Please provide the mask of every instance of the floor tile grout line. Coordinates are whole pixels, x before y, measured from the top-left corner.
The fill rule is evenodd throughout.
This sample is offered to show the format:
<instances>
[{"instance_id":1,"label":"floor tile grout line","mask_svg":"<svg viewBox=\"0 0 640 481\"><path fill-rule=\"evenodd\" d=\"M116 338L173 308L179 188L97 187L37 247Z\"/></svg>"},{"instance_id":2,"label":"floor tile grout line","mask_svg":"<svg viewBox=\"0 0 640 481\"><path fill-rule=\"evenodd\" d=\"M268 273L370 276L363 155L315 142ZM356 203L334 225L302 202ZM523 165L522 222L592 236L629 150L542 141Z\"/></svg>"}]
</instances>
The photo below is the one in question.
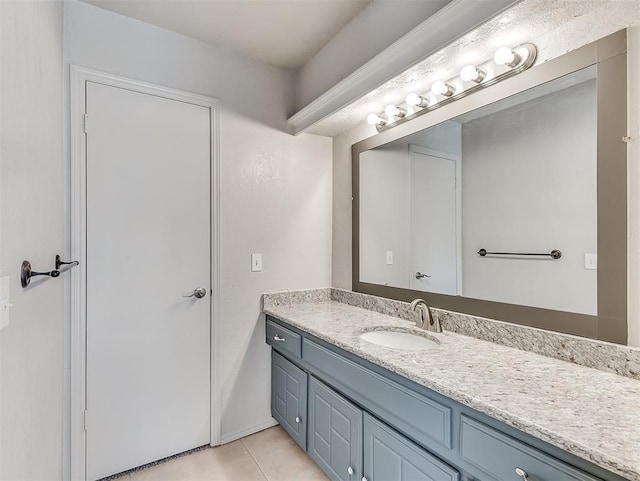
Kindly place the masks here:
<instances>
[{"instance_id":1,"label":"floor tile grout line","mask_svg":"<svg viewBox=\"0 0 640 481\"><path fill-rule=\"evenodd\" d=\"M266 481L270 481L259 462L257 460L254 456L250 449L246 444L244 440L245 439L240 439L241 442L243 446L256 465Z\"/></svg>"}]
</instances>

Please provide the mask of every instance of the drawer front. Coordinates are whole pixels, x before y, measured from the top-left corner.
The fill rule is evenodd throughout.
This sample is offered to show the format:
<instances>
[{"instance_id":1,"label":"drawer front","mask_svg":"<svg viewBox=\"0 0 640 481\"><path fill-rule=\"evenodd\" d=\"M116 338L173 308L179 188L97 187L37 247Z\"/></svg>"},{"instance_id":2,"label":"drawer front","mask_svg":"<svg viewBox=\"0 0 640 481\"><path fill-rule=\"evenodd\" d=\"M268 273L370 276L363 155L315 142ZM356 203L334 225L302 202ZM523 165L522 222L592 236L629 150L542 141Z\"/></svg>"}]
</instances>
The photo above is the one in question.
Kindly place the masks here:
<instances>
[{"instance_id":1,"label":"drawer front","mask_svg":"<svg viewBox=\"0 0 640 481\"><path fill-rule=\"evenodd\" d=\"M308 454L323 470L333 481L351 481L360 480L362 476L362 411L357 407L327 386L310 376L309 380L308 401Z\"/></svg>"},{"instance_id":2,"label":"drawer front","mask_svg":"<svg viewBox=\"0 0 640 481\"><path fill-rule=\"evenodd\" d=\"M267 343L271 345L278 350L287 353L289 353L299 358L301 357L301 336L286 328L267 319L266 339Z\"/></svg>"},{"instance_id":3,"label":"drawer front","mask_svg":"<svg viewBox=\"0 0 640 481\"><path fill-rule=\"evenodd\" d=\"M426 445L435 442L447 448L451 449L451 409L448 407L412 391L333 352L305 338L303 344L303 359L323 372L341 385L340 390L365 406L369 411L414 439Z\"/></svg>"},{"instance_id":4,"label":"drawer front","mask_svg":"<svg viewBox=\"0 0 640 481\"><path fill-rule=\"evenodd\" d=\"M481 479L489 479L501 481L519 481L527 477L532 481L601 481L601 480L562 462L530 446L508 436L490 427L463 415L461 421L461 441L460 452L461 456L488 476L482 476ZM520 474L515 474L518 468L524 472Z\"/></svg>"},{"instance_id":5,"label":"drawer front","mask_svg":"<svg viewBox=\"0 0 640 481\"><path fill-rule=\"evenodd\" d=\"M459 481L459 473L451 467L372 417L365 413L364 420L364 479L374 481Z\"/></svg>"},{"instance_id":6,"label":"drawer front","mask_svg":"<svg viewBox=\"0 0 640 481\"><path fill-rule=\"evenodd\" d=\"M274 351L272 357L272 382L271 405L272 415L300 446L306 450L307 406L307 385L308 375L296 366Z\"/></svg>"}]
</instances>

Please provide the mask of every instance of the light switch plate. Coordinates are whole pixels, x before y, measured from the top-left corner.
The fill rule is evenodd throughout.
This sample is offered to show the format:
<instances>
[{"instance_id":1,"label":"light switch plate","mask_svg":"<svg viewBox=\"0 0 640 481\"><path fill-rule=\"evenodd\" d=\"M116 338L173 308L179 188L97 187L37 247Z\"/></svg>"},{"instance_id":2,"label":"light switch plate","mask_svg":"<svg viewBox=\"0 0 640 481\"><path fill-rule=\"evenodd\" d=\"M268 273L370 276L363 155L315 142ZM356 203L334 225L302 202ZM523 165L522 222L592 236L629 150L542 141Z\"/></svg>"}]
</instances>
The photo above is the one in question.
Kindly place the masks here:
<instances>
[{"instance_id":1,"label":"light switch plate","mask_svg":"<svg viewBox=\"0 0 640 481\"><path fill-rule=\"evenodd\" d=\"M386 254L386 265L393 265L393 252L391 251L387 251Z\"/></svg>"},{"instance_id":2,"label":"light switch plate","mask_svg":"<svg viewBox=\"0 0 640 481\"><path fill-rule=\"evenodd\" d=\"M10 276L5 276L0 278L0 330L9 325L10 319L10 310L12 306L10 298Z\"/></svg>"},{"instance_id":3,"label":"light switch plate","mask_svg":"<svg viewBox=\"0 0 640 481\"><path fill-rule=\"evenodd\" d=\"M261 272L262 270L262 254L260 253L255 253L251 254L251 271L254 272Z\"/></svg>"},{"instance_id":4,"label":"light switch plate","mask_svg":"<svg viewBox=\"0 0 640 481\"><path fill-rule=\"evenodd\" d=\"M586 255L585 253L585 269L590 270L596 270L597 268L597 254L591 254L587 253Z\"/></svg>"}]
</instances>

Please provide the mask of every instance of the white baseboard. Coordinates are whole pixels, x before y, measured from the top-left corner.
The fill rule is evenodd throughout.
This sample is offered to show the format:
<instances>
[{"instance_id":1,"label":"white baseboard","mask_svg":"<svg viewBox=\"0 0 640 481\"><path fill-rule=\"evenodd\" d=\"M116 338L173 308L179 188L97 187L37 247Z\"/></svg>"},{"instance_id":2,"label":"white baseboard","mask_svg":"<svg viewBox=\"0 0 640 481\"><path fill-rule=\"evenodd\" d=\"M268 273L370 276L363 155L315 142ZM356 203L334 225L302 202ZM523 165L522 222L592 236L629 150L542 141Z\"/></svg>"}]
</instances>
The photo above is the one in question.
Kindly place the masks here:
<instances>
[{"instance_id":1,"label":"white baseboard","mask_svg":"<svg viewBox=\"0 0 640 481\"><path fill-rule=\"evenodd\" d=\"M258 432L274 426L278 425L278 422L273 418L269 418L269 420L233 433L223 434L221 437L221 444L226 444L244 437Z\"/></svg>"}]
</instances>

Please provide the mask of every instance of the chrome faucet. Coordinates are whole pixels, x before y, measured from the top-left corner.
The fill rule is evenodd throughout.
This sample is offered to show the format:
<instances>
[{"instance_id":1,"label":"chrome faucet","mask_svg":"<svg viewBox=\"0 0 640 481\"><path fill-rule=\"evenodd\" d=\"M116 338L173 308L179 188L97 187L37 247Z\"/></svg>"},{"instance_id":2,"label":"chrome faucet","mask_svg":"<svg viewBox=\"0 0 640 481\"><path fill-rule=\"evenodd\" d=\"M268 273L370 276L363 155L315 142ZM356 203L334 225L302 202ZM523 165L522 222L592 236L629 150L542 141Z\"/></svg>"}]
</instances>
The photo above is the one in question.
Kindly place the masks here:
<instances>
[{"instance_id":1,"label":"chrome faucet","mask_svg":"<svg viewBox=\"0 0 640 481\"><path fill-rule=\"evenodd\" d=\"M442 332L442 329L440 321L438 317L434 318L429 307L426 302L422 299L416 299L411 302L411 310L414 312L419 310L420 317L420 321L416 322L416 326L423 329L440 333Z\"/></svg>"}]
</instances>

